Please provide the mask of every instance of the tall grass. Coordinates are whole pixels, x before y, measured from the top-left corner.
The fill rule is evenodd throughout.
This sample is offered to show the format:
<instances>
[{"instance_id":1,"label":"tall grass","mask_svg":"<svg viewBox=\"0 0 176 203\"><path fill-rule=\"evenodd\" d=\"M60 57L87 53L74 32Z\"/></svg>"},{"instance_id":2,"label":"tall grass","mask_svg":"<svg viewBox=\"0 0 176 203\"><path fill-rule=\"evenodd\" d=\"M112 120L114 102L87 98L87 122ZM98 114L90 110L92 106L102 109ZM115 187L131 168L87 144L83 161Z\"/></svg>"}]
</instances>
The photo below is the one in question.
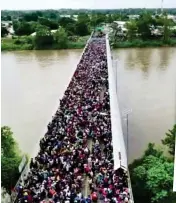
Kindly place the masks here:
<instances>
[{"instance_id":1,"label":"tall grass","mask_svg":"<svg viewBox=\"0 0 176 203\"><path fill-rule=\"evenodd\" d=\"M176 41L175 39L171 39L166 43L165 43L161 40L150 40L144 41L137 39L136 40L130 41L125 41L119 42L113 45L114 48L129 48L140 47L138 48L147 47L159 47L172 46L176 46Z\"/></svg>"},{"instance_id":2,"label":"tall grass","mask_svg":"<svg viewBox=\"0 0 176 203\"><path fill-rule=\"evenodd\" d=\"M30 37L24 36L22 37L4 38L1 41L1 51L5 51L22 50L31 50L36 49L34 45L34 38L29 36ZM67 46L63 48L68 49L80 49L84 48L89 37L90 36L85 36L81 37L77 37L76 41L69 40ZM56 43L52 44L49 46L41 48L43 49L50 50L54 50L61 49L61 47Z\"/></svg>"}]
</instances>

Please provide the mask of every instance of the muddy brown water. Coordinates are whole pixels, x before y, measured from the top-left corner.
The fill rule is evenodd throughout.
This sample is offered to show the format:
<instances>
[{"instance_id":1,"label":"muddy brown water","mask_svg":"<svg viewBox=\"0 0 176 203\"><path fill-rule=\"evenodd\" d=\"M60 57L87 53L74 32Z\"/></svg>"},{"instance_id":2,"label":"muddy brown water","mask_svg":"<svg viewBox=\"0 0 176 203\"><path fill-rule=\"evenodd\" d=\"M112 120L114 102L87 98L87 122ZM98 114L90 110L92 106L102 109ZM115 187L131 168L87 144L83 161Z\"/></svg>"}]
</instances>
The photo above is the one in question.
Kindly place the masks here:
<instances>
[{"instance_id":1,"label":"muddy brown water","mask_svg":"<svg viewBox=\"0 0 176 203\"><path fill-rule=\"evenodd\" d=\"M82 50L64 50L62 51L31 51L9 52L2 52L1 58L2 60L1 88L2 92L1 105L1 124L10 126L22 151L30 154L35 152L40 137L44 134L44 130L48 121L51 119L52 114L59 102L68 84L70 79L74 72ZM135 49L120 49L112 51L114 58L118 58L117 71L118 90L121 112L132 109L132 113L129 116L129 160L139 157L143 152L149 142L154 142L159 145L161 140L164 136L165 132L173 125L175 117L175 89L176 67L176 48L153 48ZM126 134L126 120L122 117L124 133Z\"/></svg>"}]
</instances>

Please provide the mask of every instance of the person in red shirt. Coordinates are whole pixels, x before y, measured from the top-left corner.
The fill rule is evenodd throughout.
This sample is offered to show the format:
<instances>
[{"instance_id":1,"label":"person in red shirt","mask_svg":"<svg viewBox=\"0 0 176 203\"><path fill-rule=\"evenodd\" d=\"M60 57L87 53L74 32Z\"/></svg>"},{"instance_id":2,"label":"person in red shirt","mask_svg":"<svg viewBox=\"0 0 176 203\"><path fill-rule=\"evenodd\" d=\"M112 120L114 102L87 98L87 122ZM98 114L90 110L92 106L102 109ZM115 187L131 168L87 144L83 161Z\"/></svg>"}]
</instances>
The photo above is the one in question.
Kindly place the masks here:
<instances>
[{"instance_id":1,"label":"person in red shirt","mask_svg":"<svg viewBox=\"0 0 176 203\"><path fill-rule=\"evenodd\" d=\"M98 199L97 192L93 192L91 195L91 198L93 202L97 202Z\"/></svg>"}]
</instances>

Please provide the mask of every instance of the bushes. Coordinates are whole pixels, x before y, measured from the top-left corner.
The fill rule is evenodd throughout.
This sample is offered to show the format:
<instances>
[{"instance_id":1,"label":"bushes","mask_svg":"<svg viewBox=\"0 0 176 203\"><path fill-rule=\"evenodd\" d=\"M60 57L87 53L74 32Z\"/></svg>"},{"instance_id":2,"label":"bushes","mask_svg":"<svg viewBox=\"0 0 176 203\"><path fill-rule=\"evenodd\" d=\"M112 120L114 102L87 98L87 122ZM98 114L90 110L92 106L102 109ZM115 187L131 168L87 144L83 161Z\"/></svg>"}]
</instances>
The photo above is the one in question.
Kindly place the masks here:
<instances>
[{"instance_id":1,"label":"bushes","mask_svg":"<svg viewBox=\"0 0 176 203\"><path fill-rule=\"evenodd\" d=\"M9 39L4 39L2 40L1 49L3 51L19 50L32 50L34 48L33 43L33 39L30 37L17 37L19 38L13 37L12 39L8 38Z\"/></svg>"},{"instance_id":2,"label":"bushes","mask_svg":"<svg viewBox=\"0 0 176 203\"><path fill-rule=\"evenodd\" d=\"M1 48L2 51L22 50L44 49L51 49L49 50L56 49L77 49L84 48L88 39L90 36L79 37L77 36L67 37L66 33L65 32L62 28L58 30L59 31L53 35L55 36L48 34L50 35L45 35L46 33L44 32L40 33L40 37L39 34L37 37L29 36L23 36L19 37L15 36L12 36L12 38L6 38L2 39Z\"/></svg>"},{"instance_id":3,"label":"bushes","mask_svg":"<svg viewBox=\"0 0 176 203\"><path fill-rule=\"evenodd\" d=\"M20 151L16 142L13 137L13 134L10 128L6 126L2 126L4 127L1 127L1 142L2 140L1 147L1 156L2 166L1 170L2 170L1 183L2 185L0 186L4 187L9 193L11 191L12 187L14 187L19 177L18 167L20 163L21 159Z\"/></svg>"},{"instance_id":4,"label":"bushes","mask_svg":"<svg viewBox=\"0 0 176 203\"><path fill-rule=\"evenodd\" d=\"M129 41L125 41L119 42L115 44L113 44L113 48L127 48L140 47L138 48L147 47L157 47L172 46L176 46L176 40L171 40L167 43L162 42L164 41L159 40L155 41L157 40L144 41L140 40L135 39L137 40Z\"/></svg>"},{"instance_id":5,"label":"bushes","mask_svg":"<svg viewBox=\"0 0 176 203\"><path fill-rule=\"evenodd\" d=\"M163 150L156 148L154 144L149 143L148 147L141 158L135 160L129 165L129 169L130 173L133 192L135 203L142 203L140 202L147 203L175 203L176 195L172 190L173 184L174 159L175 134L176 129L176 125L174 125L173 129L166 133L165 139L161 143L168 147L170 156L166 157Z\"/></svg>"}]
</instances>

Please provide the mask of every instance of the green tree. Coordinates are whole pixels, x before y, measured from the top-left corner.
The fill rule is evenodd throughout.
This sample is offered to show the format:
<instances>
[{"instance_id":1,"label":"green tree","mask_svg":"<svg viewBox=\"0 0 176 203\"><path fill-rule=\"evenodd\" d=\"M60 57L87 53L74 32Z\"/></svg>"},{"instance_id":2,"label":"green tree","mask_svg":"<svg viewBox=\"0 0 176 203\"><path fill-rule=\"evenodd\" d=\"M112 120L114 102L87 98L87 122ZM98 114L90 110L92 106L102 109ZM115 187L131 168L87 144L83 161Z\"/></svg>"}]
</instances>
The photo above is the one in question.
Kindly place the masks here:
<instances>
[{"instance_id":1,"label":"green tree","mask_svg":"<svg viewBox=\"0 0 176 203\"><path fill-rule=\"evenodd\" d=\"M75 35L76 30L75 32L76 28L75 27L75 23L68 23L65 27L65 31L67 32L68 36L72 36Z\"/></svg>"},{"instance_id":2,"label":"green tree","mask_svg":"<svg viewBox=\"0 0 176 203\"><path fill-rule=\"evenodd\" d=\"M18 169L19 164L20 164L21 159L20 157L8 158L10 157L5 157L1 155L1 186L3 187L10 193L12 188L15 186L18 179L20 175Z\"/></svg>"},{"instance_id":3,"label":"green tree","mask_svg":"<svg viewBox=\"0 0 176 203\"><path fill-rule=\"evenodd\" d=\"M6 17L7 21L11 21L12 19L10 15L9 15Z\"/></svg>"},{"instance_id":4,"label":"green tree","mask_svg":"<svg viewBox=\"0 0 176 203\"><path fill-rule=\"evenodd\" d=\"M160 202L167 201L172 202L168 200L171 198L172 198L173 194L172 191L173 179L174 163L170 162L169 163L166 159L164 160L161 158L150 156L144 160L144 164L148 166L146 183L146 187L152 194L152 199L151 197L152 202ZM151 162L152 158L154 160Z\"/></svg>"},{"instance_id":5,"label":"green tree","mask_svg":"<svg viewBox=\"0 0 176 203\"><path fill-rule=\"evenodd\" d=\"M106 19L107 24L108 23L112 23L113 22L113 18L111 14L109 14Z\"/></svg>"},{"instance_id":6,"label":"green tree","mask_svg":"<svg viewBox=\"0 0 176 203\"><path fill-rule=\"evenodd\" d=\"M63 17L58 20L59 25L65 28L67 28L65 27L69 24L75 24L75 20L74 20L71 18L65 17Z\"/></svg>"},{"instance_id":7,"label":"green tree","mask_svg":"<svg viewBox=\"0 0 176 203\"><path fill-rule=\"evenodd\" d=\"M60 27L56 33L54 35L54 39L57 44L57 47L61 49L66 48L67 48L68 43L68 39L67 34L64 28Z\"/></svg>"},{"instance_id":8,"label":"green tree","mask_svg":"<svg viewBox=\"0 0 176 203\"><path fill-rule=\"evenodd\" d=\"M46 18L42 17L40 17L38 21L41 25L46 26L51 29L58 29L58 25L59 26L57 22L58 21L52 20L50 20Z\"/></svg>"},{"instance_id":9,"label":"green tree","mask_svg":"<svg viewBox=\"0 0 176 203\"><path fill-rule=\"evenodd\" d=\"M127 37L129 40L130 41L134 40L136 38L137 32L137 28L136 21L132 20L134 21L131 21L127 23L126 22L127 33Z\"/></svg>"},{"instance_id":10,"label":"green tree","mask_svg":"<svg viewBox=\"0 0 176 203\"><path fill-rule=\"evenodd\" d=\"M10 128L6 126L2 126L4 127L1 127L1 185L9 192L11 191L12 187L14 187L19 177L18 167L20 163L21 159L21 157L18 146L16 142L13 137L13 134Z\"/></svg>"},{"instance_id":11,"label":"green tree","mask_svg":"<svg viewBox=\"0 0 176 203\"><path fill-rule=\"evenodd\" d=\"M36 12L30 12L32 13L28 13L24 14L23 19L28 22L31 21L37 21L38 19L38 13Z\"/></svg>"},{"instance_id":12,"label":"green tree","mask_svg":"<svg viewBox=\"0 0 176 203\"><path fill-rule=\"evenodd\" d=\"M158 156L150 155L146 156L144 155L143 157L133 169L132 170L130 166L130 172L132 184L134 199L136 203L140 202L149 203L153 202L158 203L163 203L172 202L173 197L174 195L172 191L173 177L174 163L170 162L167 158L162 155L163 156Z\"/></svg>"},{"instance_id":13,"label":"green tree","mask_svg":"<svg viewBox=\"0 0 176 203\"><path fill-rule=\"evenodd\" d=\"M171 25L171 21L166 17L168 16L164 16L163 21L163 41L167 43L169 40L171 33L169 26Z\"/></svg>"},{"instance_id":14,"label":"green tree","mask_svg":"<svg viewBox=\"0 0 176 203\"><path fill-rule=\"evenodd\" d=\"M37 29L36 35L34 39L34 44L37 49L46 48L51 47L52 46L54 42L54 38L52 34L51 35L51 31L47 28L49 27L43 26L41 26L41 27Z\"/></svg>"},{"instance_id":15,"label":"green tree","mask_svg":"<svg viewBox=\"0 0 176 203\"><path fill-rule=\"evenodd\" d=\"M175 203L176 195L172 190L174 165L173 160L170 159L164 156L163 151L156 149L154 144L149 143L148 147L144 154L141 158L136 160L131 164L129 166L130 173L133 192L134 198L135 203L142 203L140 202L147 203ZM173 145L175 142L175 136L176 126L174 126L173 130L171 130L166 134L166 138L163 142L168 145L173 155Z\"/></svg>"},{"instance_id":16,"label":"green tree","mask_svg":"<svg viewBox=\"0 0 176 203\"><path fill-rule=\"evenodd\" d=\"M85 22L87 25L90 21L90 17L85 13L81 13L80 15L79 13L77 20L80 22Z\"/></svg>"},{"instance_id":17,"label":"green tree","mask_svg":"<svg viewBox=\"0 0 176 203\"><path fill-rule=\"evenodd\" d=\"M57 18L57 17L56 13L50 13L49 17L52 19L56 20Z\"/></svg>"},{"instance_id":18,"label":"green tree","mask_svg":"<svg viewBox=\"0 0 176 203\"><path fill-rule=\"evenodd\" d=\"M138 32L143 40L150 39L151 37L151 26L153 21L152 18L150 14L145 12L146 13L143 13L137 21L137 24Z\"/></svg>"},{"instance_id":19,"label":"green tree","mask_svg":"<svg viewBox=\"0 0 176 203\"><path fill-rule=\"evenodd\" d=\"M81 36L85 36L90 34L90 31L88 25L83 21L79 21L76 23L75 32L76 34Z\"/></svg>"},{"instance_id":20,"label":"green tree","mask_svg":"<svg viewBox=\"0 0 176 203\"><path fill-rule=\"evenodd\" d=\"M106 14L103 14L99 13L98 15L97 13L96 20L96 25L98 25L102 23L105 23L107 19L106 16Z\"/></svg>"},{"instance_id":21,"label":"green tree","mask_svg":"<svg viewBox=\"0 0 176 203\"><path fill-rule=\"evenodd\" d=\"M176 132L176 123L171 131L170 129L168 133L166 133L166 135L165 139L162 140L162 144L168 146L169 150L169 153L174 156L175 152L175 146Z\"/></svg>"},{"instance_id":22,"label":"green tree","mask_svg":"<svg viewBox=\"0 0 176 203\"><path fill-rule=\"evenodd\" d=\"M14 151L16 150L17 146L17 145L13 137L13 133L9 127L8 126L5 126L1 127L1 152L3 156L9 157L13 157Z\"/></svg>"},{"instance_id":23,"label":"green tree","mask_svg":"<svg viewBox=\"0 0 176 203\"><path fill-rule=\"evenodd\" d=\"M13 27L16 35L22 36L24 35L28 35L32 34L35 30L34 29L31 25L31 23L23 21L22 22L18 21L14 21L13 23Z\"/></svg>"}]
</instances>

